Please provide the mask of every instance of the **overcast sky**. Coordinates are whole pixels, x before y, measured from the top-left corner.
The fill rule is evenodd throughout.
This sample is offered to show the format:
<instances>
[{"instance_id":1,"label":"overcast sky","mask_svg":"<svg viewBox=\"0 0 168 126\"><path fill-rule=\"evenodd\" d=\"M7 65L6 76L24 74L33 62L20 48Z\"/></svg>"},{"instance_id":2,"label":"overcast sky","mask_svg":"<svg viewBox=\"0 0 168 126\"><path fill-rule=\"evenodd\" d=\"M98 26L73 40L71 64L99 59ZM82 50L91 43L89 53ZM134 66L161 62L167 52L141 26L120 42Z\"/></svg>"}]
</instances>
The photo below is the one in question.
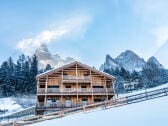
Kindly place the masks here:
<instances>
[{"instance_id":1,"label":"overcast sky","mask_svg":"<svg viewBox=\"0 0 168 126\"><path fill-rule=\"evenodd\" d=\"M106 54L110 54L112 57L116 57L120 53L128 49L134 51L146 60L151 56L156 54L166 43L165 43L168 39L168 0L69 0L4 0L0 2L0 62L6 59L10 56L15 56L19 53L22 52L26 54L31 55L33 51L43 43L47 44L51 52L60 54L63 57L72 57L82 62L99 67L104 62ZM168 67L168 60L162 55L158 55L158 58L162 64Z\"/></svg>"}]
</instances>

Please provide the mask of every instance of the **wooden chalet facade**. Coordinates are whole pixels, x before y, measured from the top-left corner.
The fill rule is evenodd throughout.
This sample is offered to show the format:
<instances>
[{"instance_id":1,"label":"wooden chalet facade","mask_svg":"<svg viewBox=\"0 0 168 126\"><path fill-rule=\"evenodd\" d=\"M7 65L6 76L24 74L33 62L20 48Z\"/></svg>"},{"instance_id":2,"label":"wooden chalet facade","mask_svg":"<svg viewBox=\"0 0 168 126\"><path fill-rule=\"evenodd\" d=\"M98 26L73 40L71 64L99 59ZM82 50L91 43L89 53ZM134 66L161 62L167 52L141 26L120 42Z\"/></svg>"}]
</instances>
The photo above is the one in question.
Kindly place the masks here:
<instances>
[{"instance_id":1,"label":"wooden chalet facade","mask_svg":"<svg viewBox=\"0 0 168 126\"><path fill-rule=\"evenodd\" d=\"M103 72L101 72L93 68L76 61L74 62L56 69L51 70L47 72L37 75L36 80L37 78L37 97L36 112L37 114L41 114L46 113L50 111L58 111L64 109L77 107L104 101L112 99L114 95L113 83L114 83L115 78L112 76Z\"/></svg>"}]
</instances>

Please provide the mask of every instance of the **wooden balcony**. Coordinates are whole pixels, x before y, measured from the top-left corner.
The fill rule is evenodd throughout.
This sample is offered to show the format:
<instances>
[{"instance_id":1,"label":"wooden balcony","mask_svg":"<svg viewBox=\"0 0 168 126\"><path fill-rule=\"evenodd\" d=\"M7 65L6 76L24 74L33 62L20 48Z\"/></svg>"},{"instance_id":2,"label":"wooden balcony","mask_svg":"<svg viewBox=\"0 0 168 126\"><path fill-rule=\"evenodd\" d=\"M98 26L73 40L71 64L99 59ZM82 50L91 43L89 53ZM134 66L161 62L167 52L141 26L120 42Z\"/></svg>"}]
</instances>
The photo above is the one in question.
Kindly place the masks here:
<instances>
[{"instance_id":1,"label":"wooden balcony","mask_svg":"<svg viewBox=\"0 0 168 126\"><path fill-rule=\"evenodd\" d=\"M63 83L68 83L66 82L71 83L73 83L79 81L77 82L84 83L89 83L91 81L90 76L77 76L67 75L63 75Z\"/></svg>"},{"instance_id":2,"label":"wooden balcony","mask_svg":"<svg viewBox=\"0 0 168 126\"><path fill-rule=\"evenodd\" d=\"M81 103L83 102L79 103L72 103L68 104L64 103L47 103L46 105L43 103L38 103L36 106L37 109L48 109L61 108L73 108L81 106L85 106L88 105L93 104L93 102Z\"/></svg>"},{"instance_id":3,"label":"wooden balcony","mask_svg":"<svg viewBox=\"0 0 168 126\"><path fill-rule=\"evenodd\" d=\"M59 94L66 95L75 95L80 94L78 95L82 94L80 95L84 94L82 95L88 94L92 94L92 92L95 94L103 94L110 93L114 93L114 90L111 88L106 88L108 89L104 88L93 88L93 90L91 89L67 89L61 90L57 88L48 88L46 92L45 89L46 88L39 88L37 93L40 94L46 94L61 95Z\"/></svg>"}]
</instances>

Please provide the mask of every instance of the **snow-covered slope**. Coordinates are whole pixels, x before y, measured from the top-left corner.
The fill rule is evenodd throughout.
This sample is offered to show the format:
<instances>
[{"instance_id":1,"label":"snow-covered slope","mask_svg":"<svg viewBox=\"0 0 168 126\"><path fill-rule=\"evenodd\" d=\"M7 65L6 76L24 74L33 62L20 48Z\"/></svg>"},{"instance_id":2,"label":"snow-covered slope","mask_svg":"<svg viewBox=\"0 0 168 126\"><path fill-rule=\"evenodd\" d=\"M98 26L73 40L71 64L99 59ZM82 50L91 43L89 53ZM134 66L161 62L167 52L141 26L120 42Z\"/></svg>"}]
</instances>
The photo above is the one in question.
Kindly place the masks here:
<instances>
[{"instance_id":1,"label":"snow-covered slope","mask_svg":"<svg viewBox=\"0 0 168 126\"><path fill-rule=\"evenodd\" d=\"M116 108L113 108L105 110L76 114L59 119L50 120L30 125L28 126L56 126L54 125L61 126L113 126L111 125L118 126L167 126L168 124L167 115L168 111L167 107L168 103L168 96L160 98L151 100L143 102L120 107Z\"/></svg>"},{"instance_id":2,"label":"snow-covered slope","mask_svg":"<svg viewBox=\"0 0 168 126\"><path fill-rule=\"evenodd\" d=\"M0 117L3 116L9 115L16 112L20 111L26 108L28 108L34 105L35 105L35 95L19 95L16 97L12 97L0 98L0 110L3 111L5 110L5 112L0 112Z\"/></svg>"},{"instance_id":3,"label":"snow-covered slope","mask_svg":"<svg viewBox=\"0 0 168 126\"><path fill-rule=\"evenodd\" d=\"M70 63L74 61L74 59L70 57L65 58L67 59L62 59L58 54L52 55L49 51L46 45L44 44L43 44L35 51L35 55L38 57L39 63L39 67L41 68L45 68L47 64L49 64L53 67L55 68L66 64Z\"/></svg>"},{"instance_id":4,"label":"snow-covered slope","mask_svg":"<svg viewBox=\"0 0 168 126\"><path fill-rule=\"evenodd\" d=\"M14 112L24 109L20 106L22 105L20 105L11 97L7 98L0 98L0 110L7 110L7 112L3 114L0 114L0 116L3 116Z\"/></svg>"},{"instance_id":5,"label":"snow-covered slope","mask_svg":"<svg viewBox=\"0 0 168 126\"><path fill-rule=\"evenodd\" d=\"M146 89L147 90L143 89L137 91L135 90L133 91L128 93L120 94L118 95L119 99L120 97L124 97L138 94L143 93L150 91L161 89L166 88L168 88L168 83L155 87Z\"/></svg>"}]
</instances>

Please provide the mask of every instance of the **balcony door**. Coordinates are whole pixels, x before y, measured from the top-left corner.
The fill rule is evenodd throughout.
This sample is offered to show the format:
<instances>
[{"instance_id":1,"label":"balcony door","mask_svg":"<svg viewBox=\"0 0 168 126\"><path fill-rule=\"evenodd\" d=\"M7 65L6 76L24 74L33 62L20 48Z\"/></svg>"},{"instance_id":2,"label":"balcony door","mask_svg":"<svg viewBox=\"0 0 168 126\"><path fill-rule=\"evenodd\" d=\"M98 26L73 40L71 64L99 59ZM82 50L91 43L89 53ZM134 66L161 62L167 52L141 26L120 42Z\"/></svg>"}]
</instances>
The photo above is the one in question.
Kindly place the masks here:
<instances>
[{"instance_id":1,"label":"balcony door","mask_svg":"<svg viewBox=\"0 0 168 126\"><path fill-rule=\"evenodd\" d=\"M85 85L81 86L81 88L82 92L86 92L87 91L87 87L88 86Z\"/></svg>"},{"instance_id":2,"label":"balcony door","mask_svg":"<svg viewBox=\"0 0 168 126\"><path fill-rule=\"evenodd\" d=\"M47 91L48 89L48 93L52 93L59 92L59 86L48 86L48 87Z\"/></svg>"},{"instance_id":3,"label":"balcony door","mask_svg":"<svg viewBox=\"0 0 168 126\"><path fill-rule=\"evenodd\" d=\"M86 106L88 102L87 99L82 99L82 105L85 106Z\"/></svg>"},{"instance_id":4,"label":"balcony door","mask_svg":"<svg viewBox=\"0 0 168 126\"><path fill-rule=\"evenodd\" d=\"M71 86L66 86L66 91L69 92L71 91Z\"/></svg>"},{"instance_id":5,"label":"balcony door","mask_svg":"<svg viewBox=\"0 0 168 126\"><path fill-rule=\"evenodd\" d=\"M71 107L71 103L72 104L70 99L67 99L66 101L66 105L65 103L66 107Z\"/></svg>"},{"instance_id":6,"label":"balcony door","mask_svg":"<svg viewBox=\"0 0 168 126\"><path fill-rule=\"evenodd\" d=\"M104 90L103 86L93 86L93 92L96 93L105 92L105 88Z\"/></svg>"}]
</instances>

